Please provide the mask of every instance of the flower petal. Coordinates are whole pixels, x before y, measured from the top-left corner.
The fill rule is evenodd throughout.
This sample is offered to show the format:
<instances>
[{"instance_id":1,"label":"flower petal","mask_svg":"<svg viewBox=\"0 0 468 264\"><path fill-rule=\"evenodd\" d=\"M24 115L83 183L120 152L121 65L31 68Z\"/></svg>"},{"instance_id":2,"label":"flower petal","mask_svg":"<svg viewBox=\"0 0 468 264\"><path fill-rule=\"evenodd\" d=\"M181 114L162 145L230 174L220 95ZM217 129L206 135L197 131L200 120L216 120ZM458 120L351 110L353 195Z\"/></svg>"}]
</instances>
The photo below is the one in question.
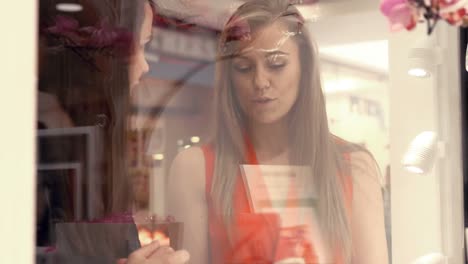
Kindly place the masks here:
<instances>
[{"instance_id":1,"label":"flower petal","mask_svg":"<svg viewBox=\"0 0 468 264\"><path fill-rule=\"evenodd\" d=\"M389 15L395 7L396 6L404 4L408 4L408 0L382 0L380 5L380 9L381 11L385 16L389 16Z\"/></svg>"},{"instance_id":2,"label":"flower petal","mask_svg":"<svg viewBox=\"0 0 468 264\"><path fill-rule=\"evenodd\" d=\"M417 21L417 12L413 7L408 5L409 4L401 4L393 7L391 11L388 16L390 24L390 27L392 31L396 31L400 30L404 28L408 30L409 30L413 29L416 25Z\"/></svg>"}]
</instances>

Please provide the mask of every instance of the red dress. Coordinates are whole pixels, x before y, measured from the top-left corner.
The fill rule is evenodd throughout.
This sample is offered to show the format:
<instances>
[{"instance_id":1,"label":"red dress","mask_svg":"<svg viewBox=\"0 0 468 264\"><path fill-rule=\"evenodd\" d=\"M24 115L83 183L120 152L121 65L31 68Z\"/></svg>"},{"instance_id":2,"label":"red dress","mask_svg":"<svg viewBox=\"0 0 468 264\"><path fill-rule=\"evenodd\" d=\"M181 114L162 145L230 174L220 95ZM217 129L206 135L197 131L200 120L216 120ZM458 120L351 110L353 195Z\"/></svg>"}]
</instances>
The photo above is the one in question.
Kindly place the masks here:
<instances>
[{"instance_id":1,"label":"red dress","mask_svg":"<svg viewBox=\"0 0 468 264\"><path fill-rule=\"evenodd\" d=\"M240 176L237 179L233 197L233 207L235 214L229 228L227 228L220 213L213 207L213 199L211 196L211 190L215 159L212 146L207 145L202 147L205 159L206 177L206 196L208 203L208 216L210 260L210 264L254 264L266 263L271 264L284 258L297 256L295 249L288 243L280 239L279 217L275 214L255 214L251 212L250 206L244 184ZM307 264L312 263L319 263L313 246L309 243L302 249L302 257ZM346 177L345 190L346 203L349 215L352 198L352 186L351 177ZM249 164L258 164L254 149L249 145L248 155L247 159ZM334 263L339 264L343 263L339 254L336 254ZM349 160L349 155L344 156ZM228 230L230 230L230 236L228 236Z\"/></svg>"}]
</instances>

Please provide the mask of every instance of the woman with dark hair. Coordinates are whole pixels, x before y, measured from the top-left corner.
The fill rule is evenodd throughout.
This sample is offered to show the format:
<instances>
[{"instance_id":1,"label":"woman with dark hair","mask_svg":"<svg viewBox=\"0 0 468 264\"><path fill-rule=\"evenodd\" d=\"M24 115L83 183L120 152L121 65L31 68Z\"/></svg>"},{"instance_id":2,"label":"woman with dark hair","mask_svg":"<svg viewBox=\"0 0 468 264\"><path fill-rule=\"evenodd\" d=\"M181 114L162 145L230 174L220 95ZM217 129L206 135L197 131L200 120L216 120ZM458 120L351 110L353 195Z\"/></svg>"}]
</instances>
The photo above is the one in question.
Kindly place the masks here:
<instances>
[{"instance_id":1,"label":"woman with dark hair","mask_svg":"<svg viewBox=\"0 0 468 264\"><path fill-rule=\"evenodd\" d=\"M71 209L73 205L68 204L59 206L67 209L65 214L53 218L54 222L67 222L61 226L61 241L55 241L55 232L42 228L54 234L43 245L53 245L57 243L58 262L75 263L101 263L105 260L115 263L115 259L131 254L120 262L129 264L152 263L185 263L189 257L186 251L175 251L169 247L160 246L157 241L139 249L138 237L132 217L132 197L127 166L127 137L129 108L131 88L138 84L140 78L149 70L144 55L144 47L151 39L154 4L148 0L126 0L114 1L108 3L79 0L83 11L76 13L64 13L57 9L58 2L54 0L40 0L39 73L39 94L38 115L39 129L54 129L60 133L79 127L91 127L97 141L93 143L94 153L84 151L86 160L91 153L97 160L89 171L95 171L94 187L90 181L82 184L88 190L94 190L94 200L90 200L89 192L85 192L87 204L79 209L84 213L78 218ZM53 144L39 144L39 162L61 161L68 158L79 159L82 142L67 139ZM50 194L60 192L58 200L65 199L70 200L74 194L73 185L69 182L50 188L42 183L38 188L38 223L44 223L48 213L47 207L58 206L50 203ZM97 232L93 224L101 224L103 232Z\"/></svg>"},{"instance_id":2,"label":"woman with dark hair","mask_svg":"<svg viewBox=\"0 0 468 264\"><path fill-rule=\"evenodd\" d=\"M388 259L386 245L382 201L376 163L367 150L338 138L330 133L320 79L318 53L304 25L304 20L298 10L286 0L253 0L245 3L236 10L225 26L219 39L215 89L215 124L214 137L211 144L199 148L193 147L181 152L173 162L170 179L170 214L185 224L184 244L195 263L354 263L364 264L387 263ZM310 174L299 174L297 181L302 182L309 193L317 197L314 207L315 215L307 215L308 226L294 226L295 235L281 227L281 214L255 212L250 204L248 192L261 191L248 189L239 166L244 165L301 166L310 169Z\"/></svg>"}]
</instances>

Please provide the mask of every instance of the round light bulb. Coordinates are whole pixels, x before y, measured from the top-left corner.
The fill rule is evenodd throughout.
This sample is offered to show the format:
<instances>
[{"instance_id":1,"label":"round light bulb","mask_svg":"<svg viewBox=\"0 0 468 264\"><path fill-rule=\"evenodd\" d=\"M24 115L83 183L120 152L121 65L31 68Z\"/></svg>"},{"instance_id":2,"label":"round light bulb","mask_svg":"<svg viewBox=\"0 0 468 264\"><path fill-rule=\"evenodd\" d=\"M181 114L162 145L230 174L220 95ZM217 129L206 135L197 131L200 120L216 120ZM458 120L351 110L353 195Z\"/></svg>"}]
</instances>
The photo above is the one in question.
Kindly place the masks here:
<instances>
[{"instance_id":1,"label":"round light bulb","mask_svg":"<svg viewBox=\"0 0 468 264\"><path fill-rule=\"evenodd\" d=\"M154 160L156 160L160 161L164 159L164 155L160 153L156 154L154 154L153 157Z\"/></svg>"},{"instance_id":2,"label":"round light bulb","mask_svg":"<svg viewBox=\"0 0 468 264\"><path fill-rule=\"evenodd\" d=\"M75 3L58 3L57 5L56 3L56 8L58 11L67 12L79 12L83 10L83 6L79 4Z\"/></svg>"},{"instance_id":3,"label":"round light bulb","mask_svg":"<svg viewBox=\"0 0 468 264\"><path fill-rule=\"evenodd\" d=\"M192 137L191 137L190 141L193 143L199 143L200 141L200 137L194 136Z\"/></svg>"},{"instance_id":4,"label":"round light bulb","mask_svg":"<svg viewBox=\"0 0 468 264\"><path fill-rule=\"evenodd\" d=\"M423 170L422 169L415 166L405 166L405 168L409 171L413 173L420 174L424 173L423 172Z\"/></svg>"},{"instance_id":5,"label":"round light bulb","mask_svg":"<svg viewBox=\"0 0 468 264\"><path fill-rule=\"evenodd\" d=\"M417 135L411 142L403 158L402 163L405 169L412 173L419 174L424 174L429 172L433 166L435 161L436 155L436 146L437 144L436 133L432 131L424 131Z\"/></svg>"},{"instance_id":6,"label":"round light bulb","mask_svg":"<svg viewBox=\"0 0 468 264\"><path fill-rule=\"evenodd\" d=\"M426 69L420 68L413 68L409 70L408 69L408 74L412 76L422 78L429 77L430 75L430 74Z\"/></svg>"}]
</instances>

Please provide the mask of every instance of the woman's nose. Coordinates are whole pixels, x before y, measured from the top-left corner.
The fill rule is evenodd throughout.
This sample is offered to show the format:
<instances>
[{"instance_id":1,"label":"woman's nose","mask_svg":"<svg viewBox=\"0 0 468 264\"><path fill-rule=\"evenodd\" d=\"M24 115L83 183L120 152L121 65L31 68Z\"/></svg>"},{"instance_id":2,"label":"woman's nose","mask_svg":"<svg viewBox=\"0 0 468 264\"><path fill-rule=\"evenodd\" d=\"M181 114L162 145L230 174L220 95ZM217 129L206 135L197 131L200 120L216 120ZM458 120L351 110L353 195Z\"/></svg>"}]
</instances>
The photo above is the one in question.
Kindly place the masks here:
<instances>
[{"instance_id":1,"label":"woman's nose","mask_svg":"<svg viewBox=\"0 0 468 264\"><path fill-rule=\"evenodd\" d=\"M143 57L142 66L142 70L144 75L145 74L149 72L149 65L146 59L146 58Z\"/></svg>"},{"instance_id":2,"label":"woman's nose","mask_svg":"<svg viewBox=\"0 0 468 264\"><path fill-rule=\"evenodd\" d=\"M270 77L267 71L266 71L261 67L257 67L255 71L254 82L255 88L261 90L266 89L270 87Z\"/></svg>"}]
</instances>

